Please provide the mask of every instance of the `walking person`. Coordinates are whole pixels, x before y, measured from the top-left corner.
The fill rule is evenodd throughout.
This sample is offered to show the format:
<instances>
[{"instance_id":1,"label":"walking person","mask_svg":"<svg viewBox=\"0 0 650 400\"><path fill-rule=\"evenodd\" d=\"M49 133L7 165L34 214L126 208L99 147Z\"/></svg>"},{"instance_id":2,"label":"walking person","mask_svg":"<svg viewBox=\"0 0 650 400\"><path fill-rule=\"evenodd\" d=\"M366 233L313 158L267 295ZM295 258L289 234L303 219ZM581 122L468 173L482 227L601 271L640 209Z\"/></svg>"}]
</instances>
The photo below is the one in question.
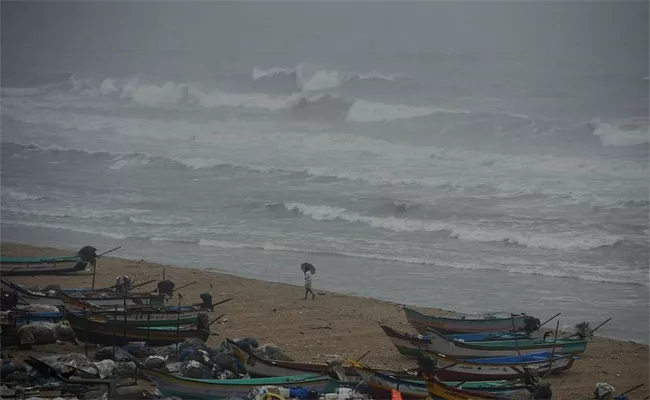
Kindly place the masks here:
<instances>
[{"instance_id":1,"label":"walking person","mask_svg":"<svg viewBox=\"0 0 650 400\"><path fill-rule=\"evenodd\" d=\"M301 268L304 273L305 285L304 283L305 289L305 295L304 300L306 300L309 293L312 295L312 300L316 299L315 298L315 294L312 290L312 277L315 272L315 268L312 264L308 263L302 263Z\"/></svg>"}]
</instances>

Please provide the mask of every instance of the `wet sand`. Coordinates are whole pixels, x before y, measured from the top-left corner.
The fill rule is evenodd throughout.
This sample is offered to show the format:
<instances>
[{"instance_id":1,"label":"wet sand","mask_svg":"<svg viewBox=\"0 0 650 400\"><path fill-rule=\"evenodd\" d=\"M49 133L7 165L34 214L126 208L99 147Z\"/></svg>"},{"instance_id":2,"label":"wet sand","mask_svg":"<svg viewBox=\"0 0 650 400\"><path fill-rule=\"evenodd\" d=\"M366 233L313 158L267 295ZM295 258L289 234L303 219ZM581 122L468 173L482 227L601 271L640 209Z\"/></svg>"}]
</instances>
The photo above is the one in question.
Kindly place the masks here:
<instances>
[{"instance_id":1,"label":"wet sand","mask_svg":"<svg viewBox=\"0 0 650 400\"><path fill-rule=\"evenodd\" d=\"M298 361L323 362L334 355L355 359L370 350L364 361L371 366L396 369L414 367L413 361L398 354L390 341L379 328L378 323L382 322L397 329L414 332L407 322L399 304L318 290L318 272L313 278L313 287L317 295L316 300L303 300L304 291L302 287L243 278L217 272L219 265L205 265L211 270L202 270L160 265L142 260L130 260L108 257L101 259L97 270L95 287L113 286L118 275L128 275L134 278L135 283L162 278L164 268L166 278L175 281L176 288L195 281L197 282L181 290L184 305L199 302L199 293L212 293L214 302L231 297L235 299L217 307L213 313L215 317L225 313L224 318L211 329L220 335L212 336L208 341L212 346L227 338L254 337L262 343L272 343L283 349L286 354ZM619 393L642 383L646 384L629 395L630 399L643 399L650 393L649 374L649 349L648 345L597 337L575 363L573 368L564 374L548 377L557 399L590 399L597 382L606 382L614 386ZM12 277L11 281L28 286L43 286L55 283L65 287L91 287L92 272L87 271L67 276ZM2 256L27 257L71 255L71 251L2 242ZM441 315L446 311L430 308L418 308L423 312ZM143 291L155 289L155 283L139 288ZM60 350L70 351L65 345ZM296 274L301 275L297 265ZM610 323L616 323L616 316ZM174 295L173 304L178 300Z\"/></svg>"}]
</instances>

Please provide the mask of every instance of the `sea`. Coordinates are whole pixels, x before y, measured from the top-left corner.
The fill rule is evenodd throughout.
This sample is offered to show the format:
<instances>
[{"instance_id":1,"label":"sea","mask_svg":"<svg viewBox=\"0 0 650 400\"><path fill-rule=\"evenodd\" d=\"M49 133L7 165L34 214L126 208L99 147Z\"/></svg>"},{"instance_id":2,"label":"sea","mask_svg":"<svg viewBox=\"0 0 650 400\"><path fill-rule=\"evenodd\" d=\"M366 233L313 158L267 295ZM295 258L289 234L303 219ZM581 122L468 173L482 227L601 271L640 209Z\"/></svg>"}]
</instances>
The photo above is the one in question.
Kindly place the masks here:
<instances>
[{"instance_id":1,"label":"sea","mask_svg":"<svg viewBox=\"0 0 650 400\"><path fill-rule=\"evenodd\" d=\"M270 281L302 285L301 262L315 264L314 288L468 313L499 311L524 312L544 320L556 314L563 329L588 320L593 328L610 317L614 318L596 332L602 336L649 343L649 38L647 1L394 1L245 1L219 2L163 1L1 2L1 131L2 241L61 247L73 252L88 244L103 250L123 246L111 255L211 270Z\"/></svg>"}]
</instances>

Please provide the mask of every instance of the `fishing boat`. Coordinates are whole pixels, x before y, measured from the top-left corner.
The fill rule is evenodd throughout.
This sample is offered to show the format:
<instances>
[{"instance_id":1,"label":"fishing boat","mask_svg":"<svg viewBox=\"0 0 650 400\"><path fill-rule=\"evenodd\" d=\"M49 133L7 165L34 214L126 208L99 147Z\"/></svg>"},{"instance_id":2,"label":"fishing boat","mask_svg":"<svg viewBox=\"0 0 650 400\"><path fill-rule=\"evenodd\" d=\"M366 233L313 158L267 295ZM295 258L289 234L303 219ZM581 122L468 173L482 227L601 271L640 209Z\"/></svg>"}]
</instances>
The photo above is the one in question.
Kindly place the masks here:
<instances>
[{"instance_id":1,"label":"fishing boat","mask_svg":"<svg viewBox=\"0 0 650 400\"><path fill-rule=\"evenodd\" d=\"M372 389L373 393L384 398L386 394L391 392L391 390L398 390L405 398L427 398L429 395L428 384L423 380L407 380L381 373L373 370L357 362L351 362L362 377L364 382ZM447 385L467 390L478 390L495 395L512 396L524 396L528 397L530 394L530 389L526 384L519 382L504 380L496 380L494 381L471 382L459 381L451 381L443 382Z\"/></svg>"},{"instance_id":2,"label":"fishing boat","mask_svg":"<svg viewBox=\"0 0 650 400\"><path fill-rule=\"evenodd\" d=\"M179 323L182 326L198 326L199 312L168 312L164 310L138 311L132 311L128 310L125 312L121 310L115 311L108 309L102 312L82 311L76 311L70 309L75 315L91 319L106 320L110 321L115 320L128 326L137 326L141 327L152 326L174 326ZM35 312L18 310L14 310L14 319L17 325L22 325L34 322L57 322L65 318L63 312Z\"/></svg>"},{"instance_id":3,"label":"fishing boat","mask_svg":"<svg viewBox=\"0 0 650 400\"><path fill-rule=\"evenodd\" d=\"M380 327L391 341L400 354L407 357L416 358L423 356L423 350L429 348L430 342L430 336L416 335L401 332L380 323Z\"/></svg>"},{"instance_id":4,"label":"fishing boat","mask_svg":"<svg viewBox=\"0 0 650 400\"><path fill-rule=\"evenodd\" d=\"M335 376L337 372L343 376L336 376L337 379L348 384L356 384L360 382L362 378L354 367L348 366L341 366L342 372L336 370L336 367L328 364L321 364L303 363L290 361L272 360L261 357L245 349L230 339L227 339L231 354L235 356L245 367L250 376L255 377L276 377L296 375L315 374ZM382 373L391 374L406 379L415 377L402 372L381 370Z\"/></svg>"},{"instance_id":5,"label":"fishing boat","mask_svg":"<svg viewBox=\"0 0 650 400\"><path fill-rule=\"evenodd\" d=\"M517 333L502 331L504 332L493 332L477 333L455 334L447 334L446 336L456 340L467 342L497 341L505 341L519 339L530 339L531 335L527 333L523 332L515 332ZM423 337L428 339L428 334L423 335Z\"/></svg>"},{"instance_id":6,"label":"fishing boat","mask_svg":"<svg viewBox=\"0 0 650 400\"><path fill-rule=\"evenodd\" d=\"M487 332L483 333L453 334L444 335L454 340L466 342L502 341L511 341L516 339L520 340L525 339L532 339L531 335L521 332L514 333L508 332ZM423 341L429 341L431 337L427 334L411 334L404 331L404 335L411 337L414 339Z\"/></svg>"},{"instance_id":7,"label":"fishing boat","mask_svg":"<svg viewBox=\"0 0 650 400\"><path fill-rule=\"evenodd\" d=\"M145 309L158 308L165 308L165 295L141 293L143 294L126 293L128 294L114 292L109 294L104 297L94 296L79 297L75 296L74 297L64 293L59 293L60 304L81 310L102 310L111 309L121 311L126 309L139 308Z\"/></svg>"},{"instance_id":8,"label":"fishing boat","mask_svg":"<svg viewBox=\"0 0 650 400\"><path fill-rule=\"evenodd\" d=\"M407 332L399 332L387 326L379 324L381 327L402 355L413 357L417 357L421 354L421 349L427 348L431 339L430 335L415 334L411 334ZM525 333L493 332L487 333L465 334L449 334L445 336L454 340L466 342L503 341L508 341L526 339L531 339L531 336Z\"/></svg>"},{"instance_id":9,"label":"fishing boat","mask_svg":"<svg viewBox=\"0 0 650 400\"><path fill-rule=\"evenodd\" d=\"M210 323L196 327L176 326L153 326L143 327L126 325L117 321L111 321L107 319L99 320L77 315L62 306L65 317L79 340L84 342L101 344L107 346L115 344L121 346L133 342L145 342L151 346L163 346L183 341L187 339L199 339L206 342L210 334L209 327Z\"/></svg>"},{"instance_id":10,"label":"fishing boat","mask_svg":"<svg viewBox=\"0 0 650 400\"><path fill-rule=\"evenodd\" d=\"M407 307L403 307L408 323L411 325L421 334L427 334L427 329L431 328L443 333L476 333L506 331L515 332L524 331L529 333L538 329L540 325L539 319L525 314L493 313L478 315L471 315L458 313L448 316L432 316L423 314Z\"/></svg>"},{"instance_id":11,"label":"fishing boat","mask_svg":"<svg viewBox=\"0 0 650 400\"><path fill-rule=\"evenodd\" d=\"M434 330L429 331L428 340L401 333L385 325L381 325L382 329L392 342L400 354L410 357L419 357L427 352L438 353L462 359L473 358L508 356L515 356L521 354L537 353L544 352L562 354L577 354L586 351L587 341L582 339L560 339L554 344L553 340L537 339L526 339L506 341L463 342L452 339Z\"/></svg>"},{"instance_id":12,"label":"fishing boat","mask_svg":"<svg viewBox=\"0 0 650 400\"><path fill-rule=\"evenodd\" d=\"M443 354L458 358L473 358L507 356L513 356L523 354L546 352L556 354L578 354L586 351L587 341L583 339L526 339L510 341L499 341L477 342L469 343L453 340L434 330L429 331L430 339L429 344L424 350Z\"/></svg>"},{"instance_id":13,"label":"fishing boat","mask_svg":"<svg viewBox=\"0 0 650 400\"><path fill-rule=\"evenodd\" d=\"M565 371L571 368L574 362L574 356L565 354L539 353L532 353L519 356L503 357L495 357L472 359L459 359L437 353L425 352L426 356L431 357L434 361L434 374L443 381L452 381L456 380L465 381L515 380L521 377L527 369L536 371L543 376L550 373L557 373Z\"/></svg>"},{"instance_id":14,"label":"fishing boat","mask_svg":"<svg viewBox=\"0 0 650 400\"><path fill-rule=\"evenodd\" d=\"M60 257L26 258L16 257L0 257L0 269L3 276L63 275L85 270L88 264L95 266L97 258L96 249L91 246L85 246L72 256Z\"/></svg>"},{"instance_id":15,"label":"fishing boat","mask_svg":"<svg viewBox=\"0 0 650 400\"><path fill-rule=\"evenodd\" d=\"M444 382L435 376L429 376L425 378L429 395L434 399L451 400L501 400L524 399L529 399L544 400L552 398L552 393L549 386L544 386L548 389L544 391L531 387L524 392L512 393L496 393L480 389L472 389L457 387L447 382Z\"/></svg>"},{"instance_id":16,"label":"fishing boat","mask_svg":"<svg viewBox=\"0 0 650 400\"><path fill-rule=\"evenodd\" d=\"M0 287L3 292L16 292L19 300L19 305L33 305L38 304L45 305L58 306L67 300L72 304L76 302L82 302L100 307L108 307L123 306L126 301L126 306L149 305L154 304L163 306L165 297L164 295L144 293L140 294L116 292L97 291L93 292L79 292L74 297L65 293L59 293L54 295L33 291L4 279L0 279L1 286Z\"/></svg>"},{"instance_id":17,"label":"fishing boat","mask_svg":"<svg viewBox=\"0 0 650 400\"><path fill-rule=\"evenodd\" d=\"M144 368L142 371L147 375L161 393L167 397L177 397L186 400L208 400L238 398L246 398L251 389L261 386L271 386L298 387L316 391L320 393L333 393L340 385L329 376L316 374L289 376L270 378L236 379L194 379L178 377L161 372Z\"/></svg>"}]
</instances>

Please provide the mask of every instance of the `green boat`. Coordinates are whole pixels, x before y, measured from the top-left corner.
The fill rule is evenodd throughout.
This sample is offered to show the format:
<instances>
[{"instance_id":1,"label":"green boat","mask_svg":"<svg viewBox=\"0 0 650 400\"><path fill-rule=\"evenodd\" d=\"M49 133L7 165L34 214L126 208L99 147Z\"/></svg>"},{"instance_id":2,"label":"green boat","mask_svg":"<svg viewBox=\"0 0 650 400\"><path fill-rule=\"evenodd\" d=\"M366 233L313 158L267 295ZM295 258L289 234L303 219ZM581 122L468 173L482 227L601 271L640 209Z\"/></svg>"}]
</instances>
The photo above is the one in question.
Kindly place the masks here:
<instances>
[{"instance_id":1,"label":"green boat","mask_svg":"<svg viewBox=\"0 0 650 400\"><path fill-rule=\"evenodd\" d=\"M60 257L27 258L15 257L0 257L0 269L3 276L7 276L62 275L79 271L85 270L88 264L95 266L98 256L94 247L90 246L85 246L72 256Z\"/></svg>"},{"instance_id":2,"label":"green boat","mask_svg":"<svg viewBox=\"0 0 650 400\"><path fill-rule=\"evenodd\" d=\"M544 352L559 354L578 354L584 352L587 346L587 341L583 339L558 339L555 341L552 339L526 339L507 341L465 342L454 340L430 328L429 332L430 338L430 342L424 350L447 355L457 358L473 358L507 356Z\"/></svg>"},{"instance_id":3,"label":"green boat","mask_svg":"<svg viewBox=\"0 0 650 400\"><path fill-rule=\"evenodd\" d=\"M178 377L145 368L143 372L147 375L162 394L168 397L176 397L186 400L210 400L236 398L247 398L251 389L261 386L299 387L318 391L320 393L332 393L340 386L337 381L326 375L314 374L268 378L238 379L194 379Z\"/></svg>"},{"instance_id":4,"label":"green boat","mask_svg":"<svg viewBox=\"0 0 650 400\"><path fill-rule=\"evenodd\" d=\"M559 354L578 354L586 351L587 341L582 339L559 339L554 343L553 339L523 339L500 341L466 342L454 339L431 329L427 339L419 338L399 332L382 324L381 327L401 354L411 357L417 357L428 352L436 354L444 354L459 359L512 356L544 352Z\"/></svg>"}]
</instances>

